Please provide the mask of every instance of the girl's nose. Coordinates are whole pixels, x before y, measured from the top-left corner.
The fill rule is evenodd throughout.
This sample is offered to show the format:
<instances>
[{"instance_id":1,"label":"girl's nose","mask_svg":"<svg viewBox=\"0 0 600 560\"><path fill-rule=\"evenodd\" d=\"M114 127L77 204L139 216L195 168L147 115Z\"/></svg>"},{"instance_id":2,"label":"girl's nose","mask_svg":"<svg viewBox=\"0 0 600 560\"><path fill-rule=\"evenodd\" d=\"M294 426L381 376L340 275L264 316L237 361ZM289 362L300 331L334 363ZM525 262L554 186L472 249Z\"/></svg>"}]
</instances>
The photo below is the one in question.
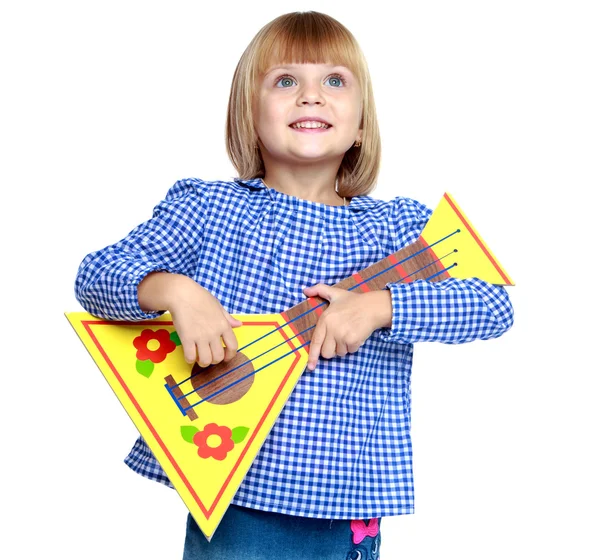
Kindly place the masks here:
<instances>
[{"instance_id":1,"label":"girl's nose","mask_svg":"<svg viewBox=\"0 0 600 560\"><path fill-rule=\"evenodd\" d=\"M301 88L299 92L298 99L298 105L302 106L303 105L324 104L324 97L323 97L320 84L315 84L311 82L309 83L305 83Z\"/></svg>"}]
</instances>

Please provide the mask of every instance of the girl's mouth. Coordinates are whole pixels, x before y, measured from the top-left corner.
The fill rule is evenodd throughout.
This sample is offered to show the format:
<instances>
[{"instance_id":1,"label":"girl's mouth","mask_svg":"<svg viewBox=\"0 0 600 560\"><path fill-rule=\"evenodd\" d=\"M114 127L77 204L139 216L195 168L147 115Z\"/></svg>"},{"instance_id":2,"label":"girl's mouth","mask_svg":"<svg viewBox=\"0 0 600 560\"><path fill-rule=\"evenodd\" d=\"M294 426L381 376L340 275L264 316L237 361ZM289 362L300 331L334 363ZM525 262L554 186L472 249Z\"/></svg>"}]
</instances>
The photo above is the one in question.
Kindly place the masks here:
<instances>
[{"instance_id":1,"label":"girl's mouth","mask_svg":"<svg viewBox=\"0 0 600 560\"><path fill-rule=\"evenodd\" d=\"M316 121L302 121L304 122L295 123L289 126L293 129L302 132L307 132L312 133L319 132L323 132L333 127L332 126L322 122Z\"/></svg>"}]
</instances>

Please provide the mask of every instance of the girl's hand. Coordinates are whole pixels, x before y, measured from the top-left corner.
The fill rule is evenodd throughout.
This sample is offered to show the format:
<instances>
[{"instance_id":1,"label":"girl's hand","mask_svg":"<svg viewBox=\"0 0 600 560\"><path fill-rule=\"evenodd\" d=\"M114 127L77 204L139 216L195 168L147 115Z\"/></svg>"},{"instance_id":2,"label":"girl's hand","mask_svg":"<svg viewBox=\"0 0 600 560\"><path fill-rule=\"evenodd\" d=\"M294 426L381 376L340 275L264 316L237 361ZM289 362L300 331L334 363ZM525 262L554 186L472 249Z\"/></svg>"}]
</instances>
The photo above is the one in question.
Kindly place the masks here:
<instances>
[{"instance_id":1,"label":"girl's hand","mask_svg":"<svg viewBox=\"0 0 600 560\"><path fill-rule=\"evenodd\" d=\"M383 290L361 293L337 288L322 283L304 289L304 294L310 297L318 296L329 301L329 305L319 318L313 333L309 352L308 369L315 370L319 355L325 358L330 358L356 352L364 343L374 330L384 327L390 327L392 314L391 297L389 290Z\"/></svg>"},{"instance_id":2,"label":"girl's hand","mask_svg":"<svg viewBox=\"0 0 600 560\"><path fill-rule=\"evenodd\" d=\"M172 316L174 325L180 339L186 361L190 364L196 362L202 367L232 359L237 352L238 344L232 329L242 325L242 322L232 317L212 294L188 276L158 272L149 274L138 286L138 298L143 309L168 309Z\"/></svg>"}]
</instances>

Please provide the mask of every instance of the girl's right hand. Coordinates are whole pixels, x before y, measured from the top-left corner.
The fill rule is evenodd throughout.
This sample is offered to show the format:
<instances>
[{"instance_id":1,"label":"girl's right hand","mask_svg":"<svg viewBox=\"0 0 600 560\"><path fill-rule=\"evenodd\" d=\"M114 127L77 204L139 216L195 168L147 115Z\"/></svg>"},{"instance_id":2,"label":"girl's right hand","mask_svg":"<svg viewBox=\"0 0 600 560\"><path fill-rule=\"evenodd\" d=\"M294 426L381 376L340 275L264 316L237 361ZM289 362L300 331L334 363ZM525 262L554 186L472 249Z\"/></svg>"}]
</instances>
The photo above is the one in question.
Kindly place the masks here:
<instances>
[{"instance_id":1,"label":"girl's right hand","mask_svg":"<svg viewBox=\"0 0 600 560\"><path fill-rule=\"evenodd\" d=\"M196 362L202 367L230 360L236 355L238 344L232 328L242 326L242 322L232 317L209 291L187 276L162 272L155 272L147 275L138 285L138 298L141 308L146 311L166 309L170 311L176 331L180 339L186 361L190 364Z\"/></svg>"}]
</instances>

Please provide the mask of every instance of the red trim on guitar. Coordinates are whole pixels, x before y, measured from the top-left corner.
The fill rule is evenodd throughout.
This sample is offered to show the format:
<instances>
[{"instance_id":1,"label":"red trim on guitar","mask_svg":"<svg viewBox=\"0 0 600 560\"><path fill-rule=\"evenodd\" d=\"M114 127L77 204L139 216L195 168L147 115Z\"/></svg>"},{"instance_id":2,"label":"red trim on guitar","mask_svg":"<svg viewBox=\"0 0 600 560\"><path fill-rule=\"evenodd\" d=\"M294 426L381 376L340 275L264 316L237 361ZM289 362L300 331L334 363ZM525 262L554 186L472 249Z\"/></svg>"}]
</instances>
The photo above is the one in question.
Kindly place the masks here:
<instances>
[{"instance_id":1,"label":"red trim on guitar","mask_svg":"<svg viewBox=\"0 0 600 560\"><path fill-rule=\"evenodd\" d=\"M359 273L353 273L352 276L361 291L366 293L371 291L371 290L368 285L360 275Z\"/></svg>"},{"instance_id":2,"label":"red trim on guitar","mask_svg":"<svg viewBox=\"0 0 600 560\"><path fill-rule=\"evenodd\" d=\"M286 323L290 323L287 326L292 330L295 336L297 341L299 342L299 346L303 346L306 342L306 341L298 331L293 323L285 312L281 312L281 315ZM289 340L288 338L288 342L292 342Z\"/></svg>"},{"instance_id":3,"label":"red trim on guitar","mask_svg":"<svg viewBox=\"0 0 600 560\"><path fill-rule=\"evenodd\" d=\"M92 331L90 325L100 326L105 325L112 325L116 323L134 325L173 326L173 321L148 321L138 322L97 320L99 321L82 321L82 324L114 375L154 438L185 485L191 496L205 516L208 521L211 515L253 441L287 382L294 368L300 359L300 352L296 349L294 360L283 379L252 434L234 466L217 495L212 505L207 509L193 489L190 483L160 437L139 403L134 397L132 393ZM249 322L245 325L271 325L279 328L278 322ZM291 340L282 333L291 348L295 349Z\"/></svg>"},{"instance_id":4,"label":"red trim on guitar","mask_svg":"<svg viewBox=\"0 0 600 560\"><path fill-rule=\"evenodd\" d=\"M407 283L413 281L409 274L407 274L406 270L403 268L393 253L387 258L390 264L394 265L400 276L400 280Z\"/></svg>"},{"instance_id":5,"label":"red trim on guitar","mask_svg":"<svg viewBox=\"0 0 600 560\"><path fill-rule=\"evenodd\" d=\"M449 196L445 192L444 197L453 210L477 243L507 285L512 285L511 280L506 275L495 259L489 252L477 234L469 225L465 218L456 206L451 200Z\"/></svg>"},{"instance_id":6,"label":"red trim on guitar","mask_svg":"<svg viewBox=\"0 0 600 560\"><path fill-rule=\"evenodd\" d=\"M323 312L323 308L318 306L320 305L320 304L316 302L315 298L309 297L308 300L310 304L316 312L319 317L320 317Z\"/></svg>"}]
</instances>

